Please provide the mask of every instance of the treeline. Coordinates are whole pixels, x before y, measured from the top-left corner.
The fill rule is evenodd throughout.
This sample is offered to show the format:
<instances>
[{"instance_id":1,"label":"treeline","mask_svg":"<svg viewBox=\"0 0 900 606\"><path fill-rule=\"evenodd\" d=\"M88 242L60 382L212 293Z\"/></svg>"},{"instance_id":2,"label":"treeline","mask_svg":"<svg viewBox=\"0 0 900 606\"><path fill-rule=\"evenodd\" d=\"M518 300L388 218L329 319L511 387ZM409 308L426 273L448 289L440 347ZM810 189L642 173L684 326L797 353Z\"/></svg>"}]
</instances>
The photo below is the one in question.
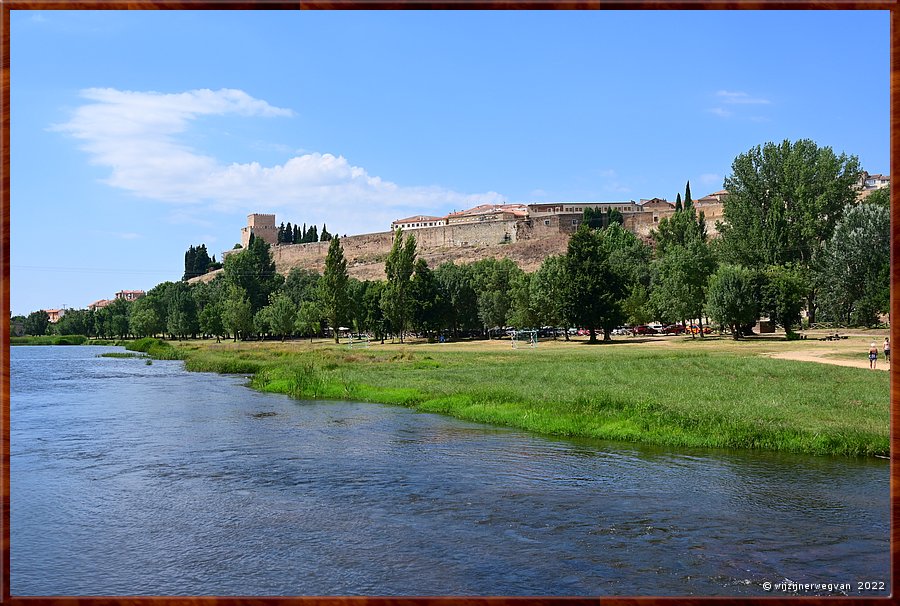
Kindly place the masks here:
<instances>
[{"instance_id":1,"label":"treeline","mask_svg":"<svg viewBox=\"0 0 900 606\"><path fill-rule=\"evenodd\" d=\"M437 335L490 337L495 327L586 327L593 342L600 334L606 341L616 326L660 321L702 324L707 317L739 339L761 317L773 318L791 337L805 308L811 322L826 321L872 326L889 307L889 192L876 192L860 203L854 188L860 171L857 159L804 140L759 146L737 157L725 182L724 222L716 225L720 238L708 238L705 215L694 207L688 183L673 215L662 219L646 243L606 216L595 229L586 220L570 239L566 254L547 257L536 271L527 274L508 259L487 259L465 264L445 263L433 268L417 256L415 236L398 230L385 263L385 280L361 281L349 277L339 238L331 239L323 274L296 268L285 277L276 273L268 243L252 237L247 248L226 257L222 275L207 283L165 282L132 303L118 300L97 312L69 311L54 328L60 334L112 337L167 335L171 338L204 336L218 338L313 337L342 328L376 337L403 339L411 332L434 339Z\"/></svg>"},{"instance_id":2,"label":"treeline","mask_svg":"<svg viewBox=\"0 0 900 606\"><path fill-rule=\"evenodd\" d=\"M281 223L278 229L277 236L277 244L297 244L329 241L334 237L327 230L326 226L324 223L320 235L315 224L308 228L304 222L302 229L299 225L292 225L289 221L287 224Z\"/></svg>"}]
</instances>

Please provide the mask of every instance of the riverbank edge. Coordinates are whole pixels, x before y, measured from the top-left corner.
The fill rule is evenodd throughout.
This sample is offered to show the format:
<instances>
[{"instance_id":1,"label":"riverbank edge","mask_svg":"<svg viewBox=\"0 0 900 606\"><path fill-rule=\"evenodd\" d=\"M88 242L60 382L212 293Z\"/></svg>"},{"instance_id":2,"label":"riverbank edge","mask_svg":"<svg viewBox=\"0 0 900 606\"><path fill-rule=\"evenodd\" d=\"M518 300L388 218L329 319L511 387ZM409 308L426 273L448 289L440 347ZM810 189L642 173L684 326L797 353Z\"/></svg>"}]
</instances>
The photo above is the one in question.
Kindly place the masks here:
<instances>
[{"instance_id":1,"label":"riverbank edge","mask_svg":"<svg viewBox=\"0 0 900 606\"><path fill-rule=\"evenodd\" d=\"M563 413L547 411L532 403L502 399L485 399L483 394L444 394L426 391L419 386L399 387L383 387L357 382L351 374L352 362L331 359L325 364L298 354L288 361L274 356L236 357L229 353L210 350L190 350L153 337L127 343L126 349L143 352L156 359L184 361L187 371L250 375L249 387L261 392L282 394L298 400L349 400L402 406L422 412L442 414L463 420L519 429L550 437L585 438L678 447L759 450L826 456L855 456L884 458L889 455L889 437L856 430L828 432L769 426L752 418L743 424L722 417L697 428L696 419L680 416L669 410L662 414L652 406L634 408L615 408L592 414L582 414L576 409Z\"/></svg>"}]
</instances>

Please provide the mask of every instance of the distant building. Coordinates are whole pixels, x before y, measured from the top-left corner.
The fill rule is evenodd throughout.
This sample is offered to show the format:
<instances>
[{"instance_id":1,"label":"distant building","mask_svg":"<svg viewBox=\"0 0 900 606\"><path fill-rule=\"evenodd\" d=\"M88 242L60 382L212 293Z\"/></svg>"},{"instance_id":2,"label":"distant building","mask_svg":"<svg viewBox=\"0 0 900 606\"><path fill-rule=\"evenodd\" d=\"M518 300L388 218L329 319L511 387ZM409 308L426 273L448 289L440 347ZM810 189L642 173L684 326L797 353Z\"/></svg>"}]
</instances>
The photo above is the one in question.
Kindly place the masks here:
<instances>
[{"instance_id":1,"label":"distant building","mask_svg":"<svg viewBox=\"0 0 900 606\"><path fill-rule=\"evenodd\" d=\"M862 171L856 188L861 191L870 191L884 188L890 186L890 176L881 174L876 174L870 175L867 171Z\"/></svg>"},{"instance_id":2,"label":"distant building","mask_svg":"<svg viewBox=\"0 0 900 606\"><path fill-rule=\"evenodd\" d=\"M536 203L527 205L529 215L539 217L546 214L581 213L587 209L599 209L603 211L612 210L616 210L623 213L628 212L641 212L641 206L633 201L627 201L623 202L566 202Z\"/></svg>"},{"instance_id":3,"label":"distant building","mask_svg":"<svg viewBox=\"0 0 900 606\"><path fill-rule=\"evenodd\" d=\"M133 301L146 295L145 291L141 290L123 290L115 293L115 299L123 299L127 301Z\"/></svg>"},{"instance_id":4,"label":"distant building","mask_svg":"<svg viewBox=\"0 0 900 606\"><path fill-rule=\"evenodd\" d=\"M420 229L422 228L442 226L447 224L447 217L439 217L420 215L397 220L391 223L391 230L394 231L399 228L406 230Z\"/></svg>"},{"instance_id":5,"label":"distant building","mask_svg":"<svg viewBox=\"0 0 900 606\"><path fill-rule=\"evenodd\" d=\"M251 233L256 238L261 238L271 246L276 245L278 232L275 222L275 214L265 214L253 213L248 216L248 225L241 230L241 245L245 250L248 246Z\"/></svg>"},{"instance_id":6,"label":"distant building","mask_svg":"<svg viewBox=\"0 0 900 606\"><path fill-rule=\"evenodd\" d=\"M105 299L101 299L92 303L88 305L88 309L93 311L104 308L112 302L112 300Z\"/></svg>"},{"instance_id":7,"label":"distant building","mask_svg":"<svg viewBox=\"0 0 900 606\"><path fill-rule=\"evenodd\" d=\"M65 309L48 309L44 311L48 314L50 323L57 323L64 314L65 316Z\"/></svg>"},{"instance_id":8,"label":"distant building","mask_svg":"<svg viewBox=\"0 0 900 606\"><path fill-rule=\"evenodd\" d=\"M447 215L447 224L451 225L491 221L496 221L522 219L528 218L528 208L523 204L505 204L501 205L489 204L483 204L470 209L451 213Z\"/></svg>"}]
</instances>

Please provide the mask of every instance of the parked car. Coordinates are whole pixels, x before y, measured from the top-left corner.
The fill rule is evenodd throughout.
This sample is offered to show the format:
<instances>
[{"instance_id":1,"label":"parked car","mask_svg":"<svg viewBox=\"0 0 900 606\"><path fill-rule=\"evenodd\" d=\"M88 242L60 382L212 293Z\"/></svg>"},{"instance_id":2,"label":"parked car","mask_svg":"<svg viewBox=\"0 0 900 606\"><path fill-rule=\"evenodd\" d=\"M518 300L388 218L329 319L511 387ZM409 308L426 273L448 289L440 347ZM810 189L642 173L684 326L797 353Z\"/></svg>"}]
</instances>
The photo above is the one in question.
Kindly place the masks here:
<instances>
[{"instance_id":1,"label":"parked car","mask_svg":"<svg viewBox=\"0 0 900 606\"><path fill-rule=\"evenodd\" d=\"M693 335L699 334L700 330L699 326L695 325L691 325L690 330L691 334L695 334ZM712 330L709 326L704 326L703 329L703 334L709 334L713 331Z\"/></svg>"},{"instance_id":2,"label":"parked car","mask_svg":"<svg viewBox=\"0 0 900 606\"><path fill-rule=\"evenodd\" d=\"M622 326L623 327L618 327L614 329L611 331L611 335L626 335L630 333L630 329L628 327Z\"/></svg>"},{"instance_id":3,"label":"parked car","mask_svg":"<svg viewBox=\"0 0 900 606\"><path fill-rule=\"evenodd\" d=\"M656 329L648 325L639 325L632 328L632 333L636 335L652 335L659 334Z\"/></svg>"},{"instance_id":4,"label":"parked car","mask_svg":"<svg viewBox=\"0 0 900 606\"><path fill-rule=\"evenodd\" d=\"M664 327L662 332L668 335L675 334L683 334L686 330L684 326L680 324L672 324Z\"/></svg>"}]
</instances>

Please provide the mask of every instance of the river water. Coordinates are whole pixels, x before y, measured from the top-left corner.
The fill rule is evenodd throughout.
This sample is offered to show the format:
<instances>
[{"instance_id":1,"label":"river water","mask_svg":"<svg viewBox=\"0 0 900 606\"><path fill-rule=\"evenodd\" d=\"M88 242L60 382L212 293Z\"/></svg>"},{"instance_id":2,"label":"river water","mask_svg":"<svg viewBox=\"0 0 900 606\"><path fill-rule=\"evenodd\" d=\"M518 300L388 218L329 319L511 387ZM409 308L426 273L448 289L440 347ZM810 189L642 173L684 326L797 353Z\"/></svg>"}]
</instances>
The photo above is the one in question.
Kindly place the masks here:
<instances>
[{"instance_id":1,"label":"river water","mask_svg":"<svg viewBox=\"0 0 900 606\"><path fill-rule=\"evenodd\" d=\"M249 390L241 377L185 372L181 362L96 357L113 347L13 347L11 353L11 583L12 595L841 595L889 595L889 470L886 461L736 451L660 448L608 442L552 439L389 406L348 402L306 402ZM849 584L843 587L766 591L764 583ZM876 583L874 590L858 591L865 582Z\"/></svg>"}]
</instances>

